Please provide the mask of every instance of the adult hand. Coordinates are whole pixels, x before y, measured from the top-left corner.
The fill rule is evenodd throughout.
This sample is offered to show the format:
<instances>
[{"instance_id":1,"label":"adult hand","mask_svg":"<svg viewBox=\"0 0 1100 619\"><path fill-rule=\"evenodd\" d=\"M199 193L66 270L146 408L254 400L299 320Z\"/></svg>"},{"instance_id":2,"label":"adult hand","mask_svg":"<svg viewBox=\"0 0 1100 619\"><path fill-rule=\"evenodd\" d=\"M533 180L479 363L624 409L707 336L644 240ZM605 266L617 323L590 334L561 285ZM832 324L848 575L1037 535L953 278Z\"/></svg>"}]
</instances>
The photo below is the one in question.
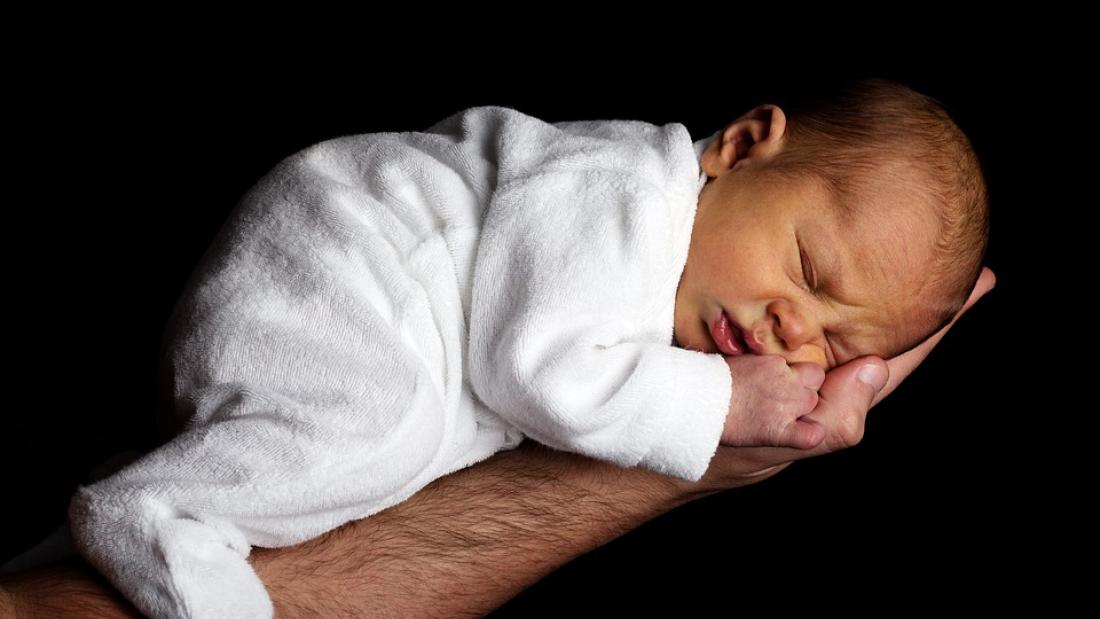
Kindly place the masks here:
<instances>
[{"instance_id":1,"label":"adult hand","mask_svg":"<svg viewBox=\"0 0 1100 619\"><path fill-rule=\"evenodd\" d=\"M866 411L891 392L928 354L958 318L996 283L992 271L985 268L967 303L951 323L916 348L887 362L868 356L831 370L821 386L819 406L812 414L829 432L825 442L812 450L720 446L707 473L695 484L637 467L627 469L585 457L532 444L499 453L481 463L439 479L401 504L294 547L254 550L249 559L273 594L279 616L374 616L388 613L405 617L483 616L566 562L675 507L700 496L765 480L796 460L852 446L861 440ZM137 617L136 610L85 562L71 566L51 565L0 578L0 616L52 617ZM885 387L876 394L855 376L869 362L889 369ZM24 613L13 613L13 604Z\"/></svg>"},{"instance_id":2,"label":"adult hand","mask_svg":"<svg viewBox=\"0 0 1100 619\"><path fill-rule=\"evenodd\" d=\"M791 448L719 446L707 472L697 483L677 480L686 497L691 500L727 489L748 485L771 477L795 461L835 451L856 445L862 440L867 412L897 387L925 358L961 316L995 285L996 279L991 269L984 267L967 301L951 322L916 347L887 361L875 356L859 357L824 374L824 382L820 385L818 406L807 417L823 425L826 430L826 439L815 448L804 450ZM858 374L865 366L874 366L885 373L879 390L859 380Z\"/></svg>"}]
</instances>

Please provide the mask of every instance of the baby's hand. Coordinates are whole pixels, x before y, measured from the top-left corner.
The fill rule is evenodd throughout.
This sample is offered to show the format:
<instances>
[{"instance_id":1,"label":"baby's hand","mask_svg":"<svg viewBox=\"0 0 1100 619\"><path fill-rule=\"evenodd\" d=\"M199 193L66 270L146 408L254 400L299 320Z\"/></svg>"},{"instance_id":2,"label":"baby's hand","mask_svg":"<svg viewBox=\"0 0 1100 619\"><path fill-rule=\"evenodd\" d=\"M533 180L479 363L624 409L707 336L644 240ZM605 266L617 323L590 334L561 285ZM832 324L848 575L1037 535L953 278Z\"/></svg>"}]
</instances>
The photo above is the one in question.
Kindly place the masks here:
<instances>
[{"instance_id":1,"label":"baby's hand","mask_svg":"<svg viewBox=\"0 0 1100 619\"><path fill-rule=\"evenodd\" d=\"M764 355L745 354L725 357L732 379L732 394L726 421L720 441L723 445L742 447L766 446L812 449L825 439L825 429L815 421L798 419L813 411L818 403L818 390L824 382L825 372L819 365L808 362L799 362L789 365L782 356L772 354Z\"/></svg>"}]
</instances>

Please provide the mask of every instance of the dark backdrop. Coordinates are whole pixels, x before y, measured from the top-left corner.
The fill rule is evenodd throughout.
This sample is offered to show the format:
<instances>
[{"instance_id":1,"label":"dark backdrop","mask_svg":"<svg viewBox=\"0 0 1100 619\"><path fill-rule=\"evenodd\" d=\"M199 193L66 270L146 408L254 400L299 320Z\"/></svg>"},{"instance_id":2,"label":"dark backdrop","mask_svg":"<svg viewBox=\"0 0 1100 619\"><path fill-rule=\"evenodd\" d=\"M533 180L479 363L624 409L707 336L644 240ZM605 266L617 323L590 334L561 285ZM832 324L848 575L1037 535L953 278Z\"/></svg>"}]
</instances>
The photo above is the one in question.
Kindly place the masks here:
<instances>
[{"instance_id":1,"label":"dark backdrop","mask_svg":"<svg viewBox=\"0 0 1100 619\"><path fill-rule=\"evenodd\" d=\"M683 122L696 140L792 84L825 77L876 75L902 81L949 104L973 140L988 171L993 205L993 234L988 263L999 278L996 289L965 315L923 365L870 415L864 442L846 451L800 463L763 484L714 496L669 513L571 563L509 602L498 616L567 612L578 605L638 613L658 600L706 599L732 608L750 600L825 602L868 590L890 593L896 605L1022 601L1041 589L1054 568L1044 553L1055 532L1031 516L1050 499L1048 462L1034 448L1057 441L1066 428L1035 422L1037 379L1022 370L1021 355L1033 353L1037 316L1020 314L1046 281L1036 258L1048 245L1045 219L1033 217L1050 196L1035 171L1036 114L1051 110L1037 71L1024 54L943 55L910 62L881 59L806 68L770 55L766 61L732 51L721 63L686 52L658 66L614 56L525 64L502 75L499 65L472 72L469 57L460 80L439 56L430 67L407 59L327 71L261 57L238 60L158 57L151 70L129 54L94 63L77 57L63 76L45 71L27 75L27 110L13 128L28 138L13 180L28 191L9 210L9 246L20 248L8 264L13 362L7 385L17 404L7 411L4 435L10 520L0 540L0 561L22 552L61 523L69 495L90 469L114 451L154 447L155 362L162 328L186 277L223 219L246 189L281 158L316 141L353 132L421 130L459 108L483 104L508 105L550 121L589 118L636 118L656 123Z\"/></svg>"}]
</instances>

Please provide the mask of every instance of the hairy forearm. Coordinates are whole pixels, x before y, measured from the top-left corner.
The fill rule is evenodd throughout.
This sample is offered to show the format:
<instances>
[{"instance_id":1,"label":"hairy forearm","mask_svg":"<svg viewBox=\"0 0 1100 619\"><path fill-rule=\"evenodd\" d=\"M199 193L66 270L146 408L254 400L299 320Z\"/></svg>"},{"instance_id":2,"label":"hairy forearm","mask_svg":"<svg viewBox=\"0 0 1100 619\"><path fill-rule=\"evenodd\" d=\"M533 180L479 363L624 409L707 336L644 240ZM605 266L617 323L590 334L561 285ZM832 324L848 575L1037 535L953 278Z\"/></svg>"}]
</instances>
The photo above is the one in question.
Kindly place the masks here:
<instances>
[{"instance_id":1,"label":"hairy forearm","mask_svg":"<svg viewBox=\"0 0 1100 619\"><path fill-rule=\"evenodd\" d=\"M124 597L112 588L109 582L84 561L78 558L72 558L60 562L23 571L15 574L0 576L0 617L18 619L94 619L139 618L144 617Z\"/></svg>"},{"instance_id":2,"label":"hairy forearm","mask_svg":"<svg viewBox=\"0 0 1100 619\"><path fill-rule=\"evenodd\" d=\"M301 544L279 549L254 548L249 559L272 596L277 617L482 617L558 567L688 500L681 482L643 469L625 469L526 441L520 448L499 453L483 462L434 481L405 502ZM85 564L74 561L18 574L6 584L27 617L140 617Z\"/></svg>"},{"instance_id":3,"label":"hairy forearm","mask_svg":"<svg viewBox=\"0 0 1100 619\"><path fill-rule=\"evenodd\" d=\"M681 503L681 495L669 478L641 469L623 469L526 441L520 448L497 454L488 461L437 480L409 500L366 519L355 522L292 549L256 549L252 562L272 594L279 617L481 617L557 568Z\"/></svg>"}]
</instances>

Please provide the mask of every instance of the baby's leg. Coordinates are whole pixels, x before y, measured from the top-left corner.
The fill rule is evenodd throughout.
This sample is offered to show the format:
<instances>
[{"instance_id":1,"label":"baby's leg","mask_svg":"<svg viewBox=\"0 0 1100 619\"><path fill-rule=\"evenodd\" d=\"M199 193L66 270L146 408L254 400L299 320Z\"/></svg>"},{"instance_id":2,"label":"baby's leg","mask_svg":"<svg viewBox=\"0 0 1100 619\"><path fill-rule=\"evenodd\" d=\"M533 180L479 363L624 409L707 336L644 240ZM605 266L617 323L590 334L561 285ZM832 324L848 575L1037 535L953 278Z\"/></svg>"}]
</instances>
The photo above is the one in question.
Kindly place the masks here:
<instances>
[{"instance_id":1,"label":"baby's leg","mask_svg":"<svg viewBox=\"0 0 1100 619\"><path fill-rule=\"evenodd\" d=\"M295 247L253 255L235 254L223 261L228 269L205 276L174 322L178 332L171 347L176 408L193 407L182 434L107 478L77 489L69 509L76 548L141 610L152 617L272 617L271 601L247 560L251 545L272 547L294 545L406 499L437 476L455 430L454 406L445 406L436 364L410 345L417 332L434 338L431 303L413 287L398 289L383 303L370 297L383 292L368 262L354 263L355 253L329 249L306 237L310 256L295 254ZM245 248L248 238L229 245Z\"/></svg>"},{"instance_id":2,"label":"baby's leg","mask_svg":"<svg viewBox=\"0 0 1100 619\"><path fill-rule=\"evenodd\" d=\"M247 561L251 545L270 547L293 545L402 501L430 480L420 475L437 450L441 429L431 426L431 417L415 411L439 410L440 404L430 391L422 389L399 394L410 419L382 445L350 430L304 420L295 413L294 404L243 391L227 399L225 417L191 429L107 479L78 489L70 510L74 538L81 551L144 612L154 617L272 617L268 594Z\"/></svg>"}]
</instances>

